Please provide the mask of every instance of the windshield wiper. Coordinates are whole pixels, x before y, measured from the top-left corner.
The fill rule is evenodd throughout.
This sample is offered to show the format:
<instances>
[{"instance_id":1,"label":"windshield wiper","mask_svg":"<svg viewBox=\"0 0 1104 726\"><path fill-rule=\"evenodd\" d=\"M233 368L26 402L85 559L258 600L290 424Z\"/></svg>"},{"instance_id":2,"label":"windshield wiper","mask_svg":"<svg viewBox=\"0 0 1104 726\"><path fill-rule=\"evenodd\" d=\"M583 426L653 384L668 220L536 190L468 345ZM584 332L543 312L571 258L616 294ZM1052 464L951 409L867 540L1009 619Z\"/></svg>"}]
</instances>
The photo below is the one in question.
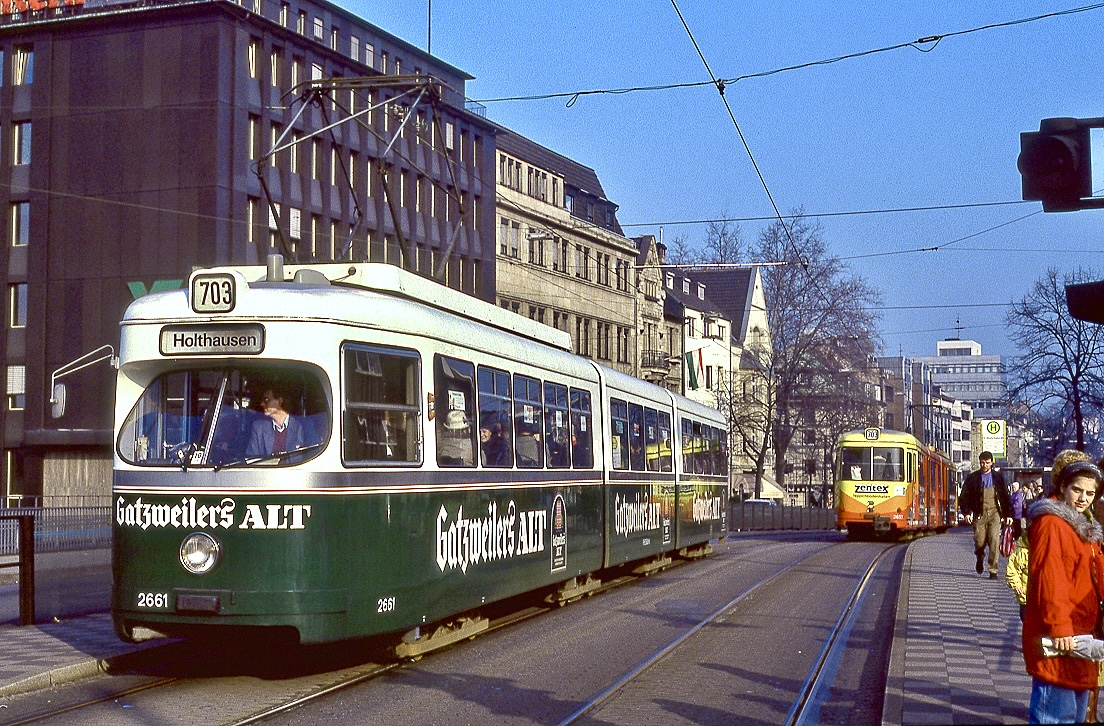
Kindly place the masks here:
<instances>
[{"instance_id":1,"label":"windshield wiper","mask_svg":"<svg viewBox=\"0 0 1104 726\"><path fill-rule=\"evenodd\" d=\"M275 459L281 459L293 455L313 450L322 447L324 443L317 443L298 448L290 451L277 452L270 454L247 457L237 460L221 463L213 467L213 471L217 472L223 469L230 468L234 468L245 465L251 465Z\"/></svg>"}]
</instances>

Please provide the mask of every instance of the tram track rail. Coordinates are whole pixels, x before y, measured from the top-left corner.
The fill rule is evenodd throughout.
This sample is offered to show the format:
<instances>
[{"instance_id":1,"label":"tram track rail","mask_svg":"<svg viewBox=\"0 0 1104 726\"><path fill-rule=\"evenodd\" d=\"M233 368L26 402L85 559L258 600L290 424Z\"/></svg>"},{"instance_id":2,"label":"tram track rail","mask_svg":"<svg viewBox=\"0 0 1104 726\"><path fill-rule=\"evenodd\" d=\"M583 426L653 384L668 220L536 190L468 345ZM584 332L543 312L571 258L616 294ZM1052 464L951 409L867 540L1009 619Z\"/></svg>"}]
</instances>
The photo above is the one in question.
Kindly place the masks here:
<instances>
[{"instance_id":1,"label":"tram track rail","mask_svg":"<svg viewBox=\"0 0 1104 726\"><path fill-rule=\"evenodd\" d=\"M885 548L872 560L827 636L821 651L815 660L785 721L790 726L816 723L816 715L822 702L819 697L827 691L846 643L848 634L861 607L867 586L882 559L899 545L895 543ZM590 715L636 680L667 658L704 628L712 624L752 595L800 568L820 553L813 553L751 586L626 673L614 683L596 695L559 722L557 726L569 726Z\"/></svg>"},{"instance_id":2,"label":"tram track rail","mask_svg":"<svg viewBox=\"0 0 1104 726\"><path fill-rule=\"evenodd\" d=\"M894 544L883 549L872 561L845 605L839 618L826 639L824 645L802 687L799 696L785 721L788 726L803 726L817 723L817 716L833 679L853 625L859 613L871 579L878 565L898 545Z\"/></svg>"}]
</instances>

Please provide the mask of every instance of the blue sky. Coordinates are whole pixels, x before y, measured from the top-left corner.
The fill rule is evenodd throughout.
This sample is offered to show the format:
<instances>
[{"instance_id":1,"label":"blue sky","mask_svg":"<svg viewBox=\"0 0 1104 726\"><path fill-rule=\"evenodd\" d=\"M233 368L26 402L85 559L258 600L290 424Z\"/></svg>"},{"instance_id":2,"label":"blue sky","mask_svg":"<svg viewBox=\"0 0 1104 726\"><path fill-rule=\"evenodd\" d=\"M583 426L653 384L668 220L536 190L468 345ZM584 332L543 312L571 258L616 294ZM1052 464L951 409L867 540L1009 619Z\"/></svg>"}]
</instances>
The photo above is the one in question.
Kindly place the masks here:
<instances>
[{"instance_id":1,"label":"blue sky","mask_svg":"<svg viewBox=\"0 0 1104 726\"><path fill-rule=\"evenodd\" d=\"M725 93L775 201L784 214L799 206L810 214L1019 201L1021 180L1016 168L1020 131L1036 130L1042 117L1104 117L1104 81L1098 49L1104 34L1104 8L957 35L961 31L1091 5L1087 2L778 3L756 0L734 3L679 0L678 5L715 75L730 78L946 35L940 42L903 48L729 84ZM846 259L883 295L882 330L887 354L933 355L936 341L954 335L958 319L964 337L980 340L986 353L1016 354L1003 325L1004 303L1022 297L1046 268L1094 267L1104 278L1104 210L1044 215L1038 202L998 206L822 217L823 230L833 252ZM728 217L768 217L774 211L714 87L582 97L569 108L563 99L487 104L488 117L596 170L629 235L648 233L685 237L694 245L704 240L705 226L672 222ZM670 0L641 0L627 13L621 3L510 3L493 0L433 0L432 53L476 77L467 87L471 99L707 81L706 72ZM338 0L340 5L421 48L426 46L426 1ZM1104 133L1094 133L1094 189L1104 190ZM746 240L754 240L765 221L740 222ZM938 251L859 257L935 247L975 234Z\"/></svg>"}]
</instances>

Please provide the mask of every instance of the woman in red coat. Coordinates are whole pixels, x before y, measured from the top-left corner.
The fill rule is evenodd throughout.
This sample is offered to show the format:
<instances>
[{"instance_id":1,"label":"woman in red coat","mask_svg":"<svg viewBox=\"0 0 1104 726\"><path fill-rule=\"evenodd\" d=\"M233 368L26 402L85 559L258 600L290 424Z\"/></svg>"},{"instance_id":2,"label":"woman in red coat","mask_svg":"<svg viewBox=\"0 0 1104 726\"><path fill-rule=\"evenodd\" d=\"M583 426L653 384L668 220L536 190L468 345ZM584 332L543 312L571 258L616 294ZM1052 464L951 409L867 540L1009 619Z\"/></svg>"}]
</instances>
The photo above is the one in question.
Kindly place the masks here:
<instances>
[{"instance_id":1,"label":"woman in red coat","mask_svg":"<svg viewBox=\"0 0 1104 726\"><path fill-rule=\"evenodd\" d=\"M1097 625L1100 596L1097 585L1101 554L1100 544L1104 536L1101 525L1086 515L1101 484L1101 470L1089 462L1076 462L1065 467L1060 473L1052 496L1034 503L1028 513L1030 546L1027 602L1023 627L1023 651L1026 668L1033 680L1030 708L1030 723L1075 723L1084 721L1090 690L1096 688L1098 667L1095 662L1066 655L1044 658L1041 647L1041 637L1054 638L1057 651L1068 653L1073 650L1073 635L1093 633Z\"/></svg>"}]
</instances>

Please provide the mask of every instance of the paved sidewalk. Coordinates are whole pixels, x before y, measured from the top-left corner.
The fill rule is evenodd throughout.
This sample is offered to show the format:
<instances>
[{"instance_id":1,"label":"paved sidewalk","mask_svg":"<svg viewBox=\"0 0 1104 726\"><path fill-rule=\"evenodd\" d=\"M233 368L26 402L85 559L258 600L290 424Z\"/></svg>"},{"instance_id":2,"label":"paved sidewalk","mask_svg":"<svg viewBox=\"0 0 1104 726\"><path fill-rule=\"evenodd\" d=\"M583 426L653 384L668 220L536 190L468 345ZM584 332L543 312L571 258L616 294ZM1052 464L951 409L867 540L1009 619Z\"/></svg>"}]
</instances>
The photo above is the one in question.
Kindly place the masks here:
<instances>
[{"instance_id":1,"label":"paved sidewalk","mask_svg":"<svg viewBox=\"0 0 1104 726\"><path fill-rule=\"evenodd\" d=\"M1025 669L1021 651L1021 629L1016 598L1005 581L1003 557L996 582L975 573L972 534L969 527L958 527L942 535L921 538L909 545L902 578L883 716L884 724L959 724L1026 723L1032 682Z\"/></svg>"},{"instance_id":2,"label":"paved sidewalk","mask_svg":"<svg viewBox=\"0 0 1104 726\"><path fill-rule=\"evenodd\" d=\"M88 677L106 670L112 661L132 653L172 641L160 638L135 644L124 643L113 632L110 613L97 613L67 620L24 627L12 625L0 626L0 702L6 697Z\"/></svg>"}]
</instances>

